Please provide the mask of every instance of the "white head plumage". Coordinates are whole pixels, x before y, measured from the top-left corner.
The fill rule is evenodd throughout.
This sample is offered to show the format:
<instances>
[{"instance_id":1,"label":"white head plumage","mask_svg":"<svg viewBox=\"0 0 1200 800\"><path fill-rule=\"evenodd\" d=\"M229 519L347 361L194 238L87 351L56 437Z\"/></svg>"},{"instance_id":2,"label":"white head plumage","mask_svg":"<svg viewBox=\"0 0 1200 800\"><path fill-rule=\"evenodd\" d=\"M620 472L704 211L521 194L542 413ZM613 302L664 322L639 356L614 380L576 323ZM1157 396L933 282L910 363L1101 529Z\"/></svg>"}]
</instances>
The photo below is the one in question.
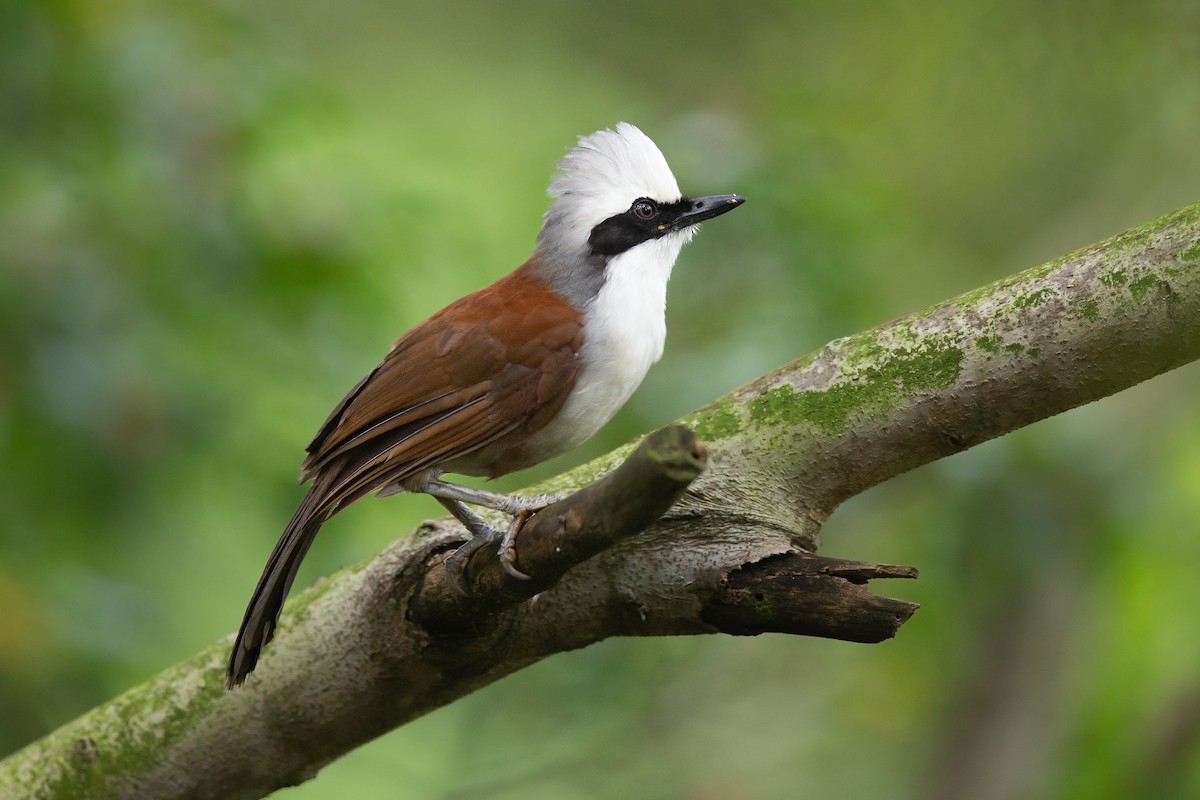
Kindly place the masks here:
<instances>
[{"instance_id":1,"label":"white head plumage","mask_svg":"<svg viewBox=\"0 0 1200 800\"><path fill-rule=\"evenodd\" d=\"M622 121L612 130L602 130L582 138L557 165L559 171L547 192L554 200L546 213L538 242L540 248L551 250L555 256L567 257L585 252L589 234L595 225L628 209L634 200L644 197L663 204L677 201L683 197L676 180L662 153L653 141L634 125Z\"/></svg>"}]
</instances>

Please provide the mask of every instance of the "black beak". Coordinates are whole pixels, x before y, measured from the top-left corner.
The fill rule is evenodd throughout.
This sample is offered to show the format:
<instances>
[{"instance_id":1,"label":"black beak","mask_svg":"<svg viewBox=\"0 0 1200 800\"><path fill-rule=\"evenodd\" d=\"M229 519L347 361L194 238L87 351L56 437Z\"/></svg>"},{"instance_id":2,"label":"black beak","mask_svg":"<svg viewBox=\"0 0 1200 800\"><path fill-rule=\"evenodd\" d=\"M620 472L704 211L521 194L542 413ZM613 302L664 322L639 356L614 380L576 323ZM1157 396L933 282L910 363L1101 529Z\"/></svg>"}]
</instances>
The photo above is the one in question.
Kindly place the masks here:
<instances>
[{"instance_id":1,"label":"black beak","mask_svg":"<svg viewBox=\"0 0 1200 800\"><path fill-rule=\"evenodd\" d=\"M678 230L721 215L739 206L745 202L745 198L735 194L728 195L716 195L697 198L688 200L690 207L680 215L672 226L673 229Z\"/></svg>"}]
</instances>

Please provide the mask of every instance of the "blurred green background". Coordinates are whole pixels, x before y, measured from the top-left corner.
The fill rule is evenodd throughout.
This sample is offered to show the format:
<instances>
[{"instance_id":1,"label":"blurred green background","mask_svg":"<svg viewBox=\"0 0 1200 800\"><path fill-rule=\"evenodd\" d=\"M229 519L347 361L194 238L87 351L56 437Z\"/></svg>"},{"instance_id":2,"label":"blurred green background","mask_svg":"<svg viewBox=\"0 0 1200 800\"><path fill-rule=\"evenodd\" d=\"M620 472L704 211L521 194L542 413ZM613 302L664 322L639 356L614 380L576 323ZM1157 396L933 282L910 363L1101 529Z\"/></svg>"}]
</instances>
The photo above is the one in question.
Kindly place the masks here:
<instances>
[{"instance_id":1,"label":"blurred green background","mask_svg":"<svg viewBox=\"0 0 1200 800\"><path fill-rule=\"evenodd\" d=\"M0 752L7 754L233 630L269 550L302 492L293 482L304 445L332 406L409 325L521 263L533 245L553 164L580 135L629 119L657 140L688 193L743 192L747 207L711 226L683 254L670 290L668 351L624 412L593 443L541 470L502 481L507 490L600 453L830 340L908 313L1200 199L1200 5L1195 2L747 3L537 3L101 2L6 2L0 9ZM1195 365L900 478L848 503L826 528L827 554L919 565L920 581L876 587L924 606L896 640L875 647L780 636L614 641L545 661L362 748L280 798L1101 798L1200 797L1200 371ZM308 557L296 586L366 557L440 508L427 497L365 501L330 524Z\"/></svg>"}]
</instances>

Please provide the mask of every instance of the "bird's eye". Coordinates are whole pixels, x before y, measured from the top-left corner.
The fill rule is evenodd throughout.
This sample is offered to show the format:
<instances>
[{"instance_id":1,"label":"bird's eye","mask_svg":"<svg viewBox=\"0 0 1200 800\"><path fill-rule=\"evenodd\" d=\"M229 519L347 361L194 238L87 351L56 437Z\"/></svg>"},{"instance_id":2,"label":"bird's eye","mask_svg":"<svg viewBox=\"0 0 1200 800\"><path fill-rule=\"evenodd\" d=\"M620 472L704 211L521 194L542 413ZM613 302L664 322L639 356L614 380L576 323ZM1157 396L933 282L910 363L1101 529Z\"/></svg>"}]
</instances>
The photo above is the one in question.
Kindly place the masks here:
<instances>
[{"instance_id":1,"label":"bird's eye","mask_svg":"<svg viewBox=\"0 0 1200 800\"><path fill-rule=\"evenodd\" d=\"M652 201L645 199L636 201L631 208L640 219L647 220L652 219L657 213L657 207Z\"/></svg>"}]
</instances>

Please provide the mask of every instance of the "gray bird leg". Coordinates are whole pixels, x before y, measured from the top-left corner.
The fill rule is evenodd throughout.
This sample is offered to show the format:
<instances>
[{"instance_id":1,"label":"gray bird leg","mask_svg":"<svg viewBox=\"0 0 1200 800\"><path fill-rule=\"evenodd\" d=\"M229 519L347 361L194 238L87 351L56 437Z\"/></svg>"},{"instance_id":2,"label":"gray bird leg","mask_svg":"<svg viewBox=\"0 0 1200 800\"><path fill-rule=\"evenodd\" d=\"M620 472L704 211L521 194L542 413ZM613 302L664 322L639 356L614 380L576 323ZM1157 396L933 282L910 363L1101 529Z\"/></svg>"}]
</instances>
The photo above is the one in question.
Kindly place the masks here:
<instances>
[{"instance_id":1,"label":"gray bird leg","mask_svg":"<svg viewBox=\"0 0 1200 800\"><path fill-rule=\"evenodd\" d=\"M499 511L511 516L524 512L532 514L561 499L563 495L547 495L517 496L464 486L435 479L429 479L417 490L440 499L453 500Z\"/></svg>"},{"instance_id":2,"label":"gray bird leg","mask_svg":"<svg viewBox=\"0 0 1200 800\"><path fill-rule=\"evenodd\" d=\"M553 495L513 496L459 485L438 480L430 480L417 490L433 496L472 533L472 538L448 557L445 562L448 577L455 588L466 595L464 575L467 562L475 552L500 538L499 559L506 572L517 579L527 580L531 577L515 567L515 537L530 516L561 498ZM469 507L468 503L498 510L513 518L503 535Z\"/></svg>"}]
</instances>

